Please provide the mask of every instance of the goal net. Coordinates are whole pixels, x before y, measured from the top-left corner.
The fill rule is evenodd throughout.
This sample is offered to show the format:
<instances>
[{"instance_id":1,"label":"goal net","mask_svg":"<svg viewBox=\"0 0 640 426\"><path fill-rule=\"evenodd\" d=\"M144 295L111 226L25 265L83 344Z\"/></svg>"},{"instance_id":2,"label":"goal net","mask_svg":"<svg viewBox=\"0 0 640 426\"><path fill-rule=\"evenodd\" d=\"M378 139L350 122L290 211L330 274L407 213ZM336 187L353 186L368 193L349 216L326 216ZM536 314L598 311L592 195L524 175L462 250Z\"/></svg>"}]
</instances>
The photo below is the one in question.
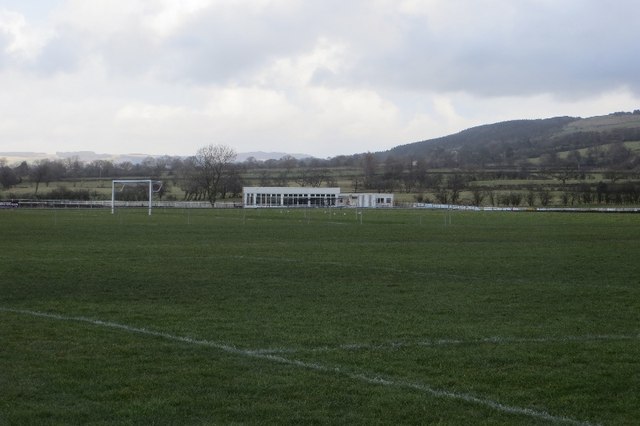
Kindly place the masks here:
<instances>
[{"instance_id":1,"label":"goal net","mask_svg":"<svg viewBox=\"0 0 640 426\"><path fill-rule=\"evenodd\" d=\"M162 188L162 181L153 180L149 179L131 179L129 180L112 180L112 187L111 210L112 215L115 211L115 207L116 189L118 186L121 187L121 191L127 185L148 185L148 215L151 215L152 209L152 204L153 194L159 192Z\"/></svg>"}]
</instances>

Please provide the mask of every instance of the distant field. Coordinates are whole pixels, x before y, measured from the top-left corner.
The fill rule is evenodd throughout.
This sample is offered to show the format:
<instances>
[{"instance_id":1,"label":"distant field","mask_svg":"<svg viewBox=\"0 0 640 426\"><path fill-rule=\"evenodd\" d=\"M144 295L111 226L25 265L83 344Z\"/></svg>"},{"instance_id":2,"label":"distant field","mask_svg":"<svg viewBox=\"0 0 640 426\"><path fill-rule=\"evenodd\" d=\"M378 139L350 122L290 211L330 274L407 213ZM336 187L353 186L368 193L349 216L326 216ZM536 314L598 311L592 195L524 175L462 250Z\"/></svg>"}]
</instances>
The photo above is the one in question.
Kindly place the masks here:
<instances>
[{"instance_id":1,"label":"distant field","mask_svg":"<svg viewBox=\"0 0 640 426\"><path fill-rule=\"evenodd\" d=\"M640 141L630 141L622 143L627 148L634 153L640 153ZM568 155L571 151L560 151L557 158L566 159ZM589 150L589 148L582 148L582 149L575 150L585 157L587 157ZM608 144L604 145L600 145L599 148L602 150L608 150L613 144Z\"/></svg>"},{"instance_id":2,"label":"distant field","mask_svg":"<svg viewBox=\"0 0 640 426\"><path fill-rule=\"evenodd\" d=\"M48 185L44 183L40 183L37 194L45 197L51 197L51 192L62 188L74 192L88 192L92 198L105 199L110 199L112 191L112 179L78 179L74 180L67 180L50 182ZM36 193L36 186L35 182L26 181L7 189L0 189L0 198L33 198ZM179 188L173 185L170 179L164 179L165 189L166 190L165 197L171 196L179 200L184 199L184 192ZM55 196L52 198L60 198Z\"/></svg>"},{"instance_id":3,"label":"distant field","mask_svg":"<svg viewBox=\"0 0 640 426\"><path fill-rule=\"evenodd\" d=\"M0 210L0 424L451 424L634 424L640 416L640 215L440 212L409 210L237 210L155 210L150 218L144 210L101 211Z\"/></svg>"},{"instance_id":4,"label":"distant field","mask_svg":"<svg viewBox=\"0 0 640 426\"><path fill-rule=\"evenodd\" d=\"M622 115L610 114L610 115L594 117L578 120L570 123L565 126L564 133L576 132L603 131L628 127L630 128L640 126L640 114L630 114Z\"/></svg>"}]
</instances>

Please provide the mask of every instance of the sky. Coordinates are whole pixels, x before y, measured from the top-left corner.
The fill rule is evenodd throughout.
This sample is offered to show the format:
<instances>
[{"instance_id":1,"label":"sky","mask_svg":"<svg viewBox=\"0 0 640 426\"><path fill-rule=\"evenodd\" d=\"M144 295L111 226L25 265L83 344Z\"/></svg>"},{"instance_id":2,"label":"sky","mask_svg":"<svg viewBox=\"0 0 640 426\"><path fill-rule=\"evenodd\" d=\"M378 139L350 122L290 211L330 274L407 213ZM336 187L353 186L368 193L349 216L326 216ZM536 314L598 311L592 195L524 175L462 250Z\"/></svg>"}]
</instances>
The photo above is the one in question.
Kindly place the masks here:
<instances>
[{"instance_id":1,"label":"sky","mask_svg":"<svg viewBox=\"0 0 640 426\"><path fill-rule=\"evenodd\" d=\"M47 152L91 151L111 154L192 155L203 145L226 144L238 152L269 151L307 154L322 158L389 149L398 145L448 135L474 126L508 120L572 116L587 117L640 109L639 0L302 0L0 0L0 152Z\"/></svg>"}]
</instances>

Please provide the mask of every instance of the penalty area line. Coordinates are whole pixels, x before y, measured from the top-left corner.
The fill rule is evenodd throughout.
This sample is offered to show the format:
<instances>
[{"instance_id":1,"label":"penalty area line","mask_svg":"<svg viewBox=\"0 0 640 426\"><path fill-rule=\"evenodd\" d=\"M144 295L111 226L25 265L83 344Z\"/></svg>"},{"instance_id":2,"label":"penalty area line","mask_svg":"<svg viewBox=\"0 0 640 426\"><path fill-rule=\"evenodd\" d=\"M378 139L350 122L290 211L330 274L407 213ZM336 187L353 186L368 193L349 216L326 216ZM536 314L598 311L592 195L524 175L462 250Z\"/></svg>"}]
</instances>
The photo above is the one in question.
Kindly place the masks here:
<instances>
[{"instance_id":1,"label":"penalty area line","mask_svg":"<svg viewBox=\"0 0 640 426\"><path fill-rule=\"evenodd\" d=\"M371 372L354 372L343 367L331 366L288 358L278 355L265 353L259 350L255 351L237 348L227 344L181 336L127 325L110 321L106 321L84 317L76 317L44 312L0 307L0 312L10 313L54 320L85 323L97 326L125 331L131 333L161 338L172 341L214 348L230 354L254 358L297 367L313 371L337 374L358 381L368 384L416 390L440 398L448 398L486 407L505 413L525 416L547 421L587 426L595 425L592 423L563 416L553 415L545 411L508 405L486 398L478 397L470 394L439 389L423 383L418 383L376 374Z\"/></svg>"}]
</instances>

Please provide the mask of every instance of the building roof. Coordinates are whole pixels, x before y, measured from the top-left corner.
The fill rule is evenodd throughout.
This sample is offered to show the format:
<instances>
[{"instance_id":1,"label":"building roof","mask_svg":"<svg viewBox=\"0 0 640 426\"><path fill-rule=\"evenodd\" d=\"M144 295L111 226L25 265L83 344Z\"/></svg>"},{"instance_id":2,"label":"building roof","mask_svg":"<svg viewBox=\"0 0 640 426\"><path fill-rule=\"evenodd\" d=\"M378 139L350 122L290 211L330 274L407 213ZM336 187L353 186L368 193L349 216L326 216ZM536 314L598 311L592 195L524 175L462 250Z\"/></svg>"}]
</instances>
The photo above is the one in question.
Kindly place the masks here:
<instances>
[{"instance_id":1,"label":"building roof","mask_svg":"<svg viewBox=\"0 0 640 426\"><path fill-rule=\"evenodd\" d=\"M262 193L266 193L281 194L285 193L308 194L340 194L340 187L243 187L243 192Z\"/></svg>"}]
</instances>

